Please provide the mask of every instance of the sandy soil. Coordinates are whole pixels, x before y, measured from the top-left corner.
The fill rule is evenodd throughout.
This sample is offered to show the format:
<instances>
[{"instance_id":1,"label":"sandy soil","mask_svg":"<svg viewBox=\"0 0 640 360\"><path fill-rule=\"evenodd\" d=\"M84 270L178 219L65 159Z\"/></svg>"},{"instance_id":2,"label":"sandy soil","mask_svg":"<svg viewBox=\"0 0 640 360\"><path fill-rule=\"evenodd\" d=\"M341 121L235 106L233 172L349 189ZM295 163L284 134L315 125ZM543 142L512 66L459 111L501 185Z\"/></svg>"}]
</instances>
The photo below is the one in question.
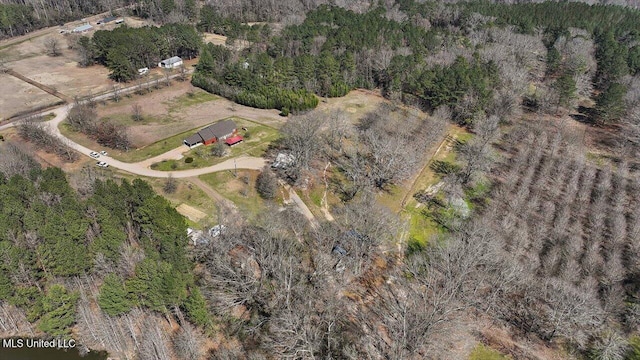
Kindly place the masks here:
<instances>
[{"instance_id":1,"label":"sandy soil","mask_svg":"<svg viewBox=\"0 0 640 360\"><path fill-rule=\"evenodd\" d=\"M55 104L61 100L51 95L32 85L22 81L12 76L5 74L0 74L0 121L21 112L36 108L44 107Z\"/></svg>"},{"instance_id":2,"label":"sandy soil","mask_svg":"<svg viewBox=\"0 0 640 360\"><path fill-rule=\"evenodd\" d=\"M328 111L339 110L348 113L353 120L359 119L367 113L373 111L382 103L387 101L377 92L365 90L354 90L345 96L338 98L330 98L325 101L321 100L315 111L328 112Z\"/></svg>"},{"instance_id":3,"label":"sandy soil","mask_svg":"<svg viewBox=\"0 0 640 360\"><path fill-rule=\"evenodd\" d=\"M50 57L46 55L40 55L31 57L15 62L8 64L13 70L29 78L45 85L51 86L65 95L70 97L83 96L100 93L111 89L115 82L108 79L109 71L106 67L99 65L83 68L79 67L74 54L69 50L64 50L62 56L56 57Z\"/></svg>"},{"instance_id":4,"label":"sandy soil","mask_svg":"<svg viewBox=\"0 0 640 360\"><path fill-rule=\"evenodd\" d=\"M207 214L193 207L183 203L176 207L176 210L181 214L188 218L192 221L197 223L198 222L203 219L207 217Z\"/></svg>"},{"instance_id":5,"label":"sandy soil","mask_svg":"<svg viewBox=\"0 0 640 360\"><path fill-rule=\"evenodd\" d=\"M211 42L215 45L225 45L227 37L225 36L212 33L204 33L204 42L207 43Z\"/></svg>"}]
</instances>

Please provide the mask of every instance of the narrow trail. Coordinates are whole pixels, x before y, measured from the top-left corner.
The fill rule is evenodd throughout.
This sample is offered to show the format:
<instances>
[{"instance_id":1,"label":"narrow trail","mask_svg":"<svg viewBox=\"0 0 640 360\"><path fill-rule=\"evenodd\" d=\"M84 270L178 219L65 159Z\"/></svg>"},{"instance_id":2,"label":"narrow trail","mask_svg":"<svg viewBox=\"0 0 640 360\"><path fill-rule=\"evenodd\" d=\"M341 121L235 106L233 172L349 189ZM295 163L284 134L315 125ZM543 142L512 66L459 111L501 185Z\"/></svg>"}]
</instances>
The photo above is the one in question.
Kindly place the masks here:
<instances>
[{"instance_id":1,"label":"narrow trail","mask_svg":"<svg viewBox=\"0 0 640 360\"><path fill-rule=\"evenodd\" d=\"M323 174L323 179L325 186L323 197L321 201L321 210L328 221L333 221L335 220L331 213L329 212L327 200L328 184L326 173L328 168L332 165L329 161L325 167Z\"/></svg>"},{"instance_id":2,"label":"narrow trail","mask_svg":"<svg viewBox=\"0 0 640 360\"><path fill-rule=\"evenodd\" d=\"M417 181L421 178L428 169L434 158L436 157L443 147L455 140L455 135L451 135L451 134L448 130L443 139L439 145L433 153L428 159L425 164L417 175L412 179L411 184L408 190L405 194L401 203L401 207L398 213L402 212L405 207L409 197L414 193Z\"/></svg>"}]
</instances>

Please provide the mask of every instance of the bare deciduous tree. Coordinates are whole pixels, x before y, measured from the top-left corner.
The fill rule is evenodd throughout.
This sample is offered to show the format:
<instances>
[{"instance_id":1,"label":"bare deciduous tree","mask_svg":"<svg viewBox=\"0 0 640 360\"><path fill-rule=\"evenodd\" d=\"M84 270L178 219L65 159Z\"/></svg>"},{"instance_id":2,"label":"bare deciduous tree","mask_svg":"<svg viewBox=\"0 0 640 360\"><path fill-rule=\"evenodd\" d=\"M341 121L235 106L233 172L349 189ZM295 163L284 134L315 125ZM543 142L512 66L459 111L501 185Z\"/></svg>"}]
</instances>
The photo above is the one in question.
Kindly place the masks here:
<instances>
[{"instance_id":1,"label":"bare deciduous tree","mask_svg":"<svg viewBox=\"0 0 640 360\"><path fill-rule=\"evenodd\" d=\"M202 336L191 324L184 322L180 329L173 337L173 346L178 357L183 360L199 360L202 356L201 346Z\"/></svg>"},{"instance_id":2,"label":"bare deciduous tree","mask_svg":"<svg viewBox=\"0 0 640 360\"><path fill-rule=\"evenodd\" d=\"M145 118L144 117L142 113L142 108L139 103L134 103L131 108L132 110L132 117L133 121L138 122L143 120Z\"/></svg>"},{"instance_id":3,"label":"bare deciduous tree","mask_svg":"<svg viewBox=\"0 0 640 360\"><path fill-rule=\"evenodd\" d=\"M57 39L53 37L48 37L44 42L45 50L47 54L48 55L54 57L61 55L61 51L60 46L58 39Z\"/></svg>"}]
</instances>

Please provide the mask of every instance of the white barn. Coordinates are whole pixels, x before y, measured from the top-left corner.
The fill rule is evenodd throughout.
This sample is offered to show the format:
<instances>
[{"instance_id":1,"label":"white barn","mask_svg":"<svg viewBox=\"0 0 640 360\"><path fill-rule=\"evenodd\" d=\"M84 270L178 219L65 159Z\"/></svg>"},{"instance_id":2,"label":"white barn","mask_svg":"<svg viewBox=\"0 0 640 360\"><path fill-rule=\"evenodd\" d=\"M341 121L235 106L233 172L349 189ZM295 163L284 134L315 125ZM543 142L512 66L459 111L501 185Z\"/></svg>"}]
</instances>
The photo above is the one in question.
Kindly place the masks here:
<instances>
[{"instance_id":1,"label":"white barn","mask_svg":"<svg viewBox=\"0 0 640 360\"><path fill-rule=\"evenodd\" d=\"M72 32L75 33L82 33L90 30L94 27L93 26L89 24L84 24L86 25L79 26L73 29Z\"/></svg>"},{"instance_id":2,"label":"white barn","mask_svg":"<svg viewBox=\"0 0 640 360\"><path fill-rule=\"evenodd\" d=\"M164 68L175 68L179 67L183 65L183 61L180 57L176 56L175 56L168 59L162 60L158 65L159 67Z\"/></svg>"}]
</instances>

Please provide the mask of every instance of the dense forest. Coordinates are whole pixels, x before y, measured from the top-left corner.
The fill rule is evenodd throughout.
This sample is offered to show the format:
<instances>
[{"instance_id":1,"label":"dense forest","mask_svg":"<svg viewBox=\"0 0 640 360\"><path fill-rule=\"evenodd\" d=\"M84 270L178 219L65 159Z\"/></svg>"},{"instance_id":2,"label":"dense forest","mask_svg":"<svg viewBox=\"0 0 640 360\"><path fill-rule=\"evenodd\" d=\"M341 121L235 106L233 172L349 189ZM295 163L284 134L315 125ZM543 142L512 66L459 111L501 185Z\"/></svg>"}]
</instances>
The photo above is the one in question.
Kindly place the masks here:
<instances>
[{"instance_id":1,"label":"dense forest","mask_svg":"<svg viewBox=\"0 0 640 360\"><path fill-rule=\"evenodd\" d=\"M120 27L112 31L97 31L90 40L79 42L79 46L83 48L81 52L88 55L91 60L106 66L112 71L110 77L117 81L128 81L134 79L138 74L137 69L145 67L156 67L161 60L175 56L179 56L185 59L191 59L198 55L202 41L195 29L191 26L178 24L169 24L158 27L146 27L138 28Z\"/></svg>"},{"instance_id":2,"label":"dense forest","mask_svg":"<svg viewBox=\"0 0 640 360\"><path fill-rule=\"evenodd\" d=\"M0 176L1 222L0 253L2 257L0 295L1 300L24 311L27 321L37 324L37 329L51 336L68 336L73 326L80 321L77 308L81 293L77 281L82 277L97 275L105 280L99 291L98 304L107 315L115 316L130 312L135 308L147 309L167 314L175 307L181 307L193 323L204 326L209 320L202 313L207 311L195 297L201 296L194 286L193 265L186 255L185 248L186 225L184 220L166 200L155 194L149 185L139 180L130 182L97 181L91 184L91 193L82 197L70 186L64 173L58 168L39 169L36 165L29 171L12 174L5 162ZM14 159L12 149L3 148L3 156Z\"/></svg>"}]
</instances>

